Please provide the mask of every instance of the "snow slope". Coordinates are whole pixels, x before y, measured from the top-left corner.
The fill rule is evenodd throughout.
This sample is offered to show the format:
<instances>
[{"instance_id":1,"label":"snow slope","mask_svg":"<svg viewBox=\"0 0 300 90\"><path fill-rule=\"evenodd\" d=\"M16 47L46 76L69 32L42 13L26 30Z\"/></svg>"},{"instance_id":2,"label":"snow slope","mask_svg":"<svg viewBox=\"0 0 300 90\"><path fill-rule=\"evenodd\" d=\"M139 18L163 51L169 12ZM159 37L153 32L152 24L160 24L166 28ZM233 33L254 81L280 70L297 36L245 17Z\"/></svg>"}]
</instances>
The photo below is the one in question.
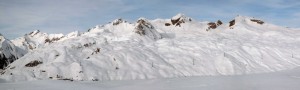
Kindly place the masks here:
<instances>
[{"instance_id":1,"label":"snow slope","mask_svg":"<svg viewBox=\"0 0 300 90\"><path fill-rule=\"evenodd\" d=\"M17 59L23 56L23 55L27 52L23 51L17 47L16 48L14 44L9 41L11 40L6 39L1 33L0 35L0 69L4 69L7 65L11 63Z\"/></svg>"},{"instance_id":2,"label":"snow slope","mask_svg":"<svg viewBox=\"0 0 300 90\"><path fill-rule=\"evenodd\" d=\"M193 20L181 14L175 16L171 19L164 19L148 20L144 18L138 19L137 22L132 24L126 21L116 20L112 23L105 25L99 25L80 35L41 47L35 49L13 63L6 69L1 77L7 80L14 81L50 79L91 80L95 81L102 80L125 80L140 79L163 78L193 76L236 75L271 72L295 68L300 65L300 31L273 25L267 23L261 24L251 21L253 18L241 16L234 18L235 22L233 26L229 27L229 23L225 23L210 31L205 31L208 27L207 22L198 22ZM180 25L174 24L167 26L166 23L172 23L175 17L180 21ZM187 18L189 19L179 19L181 18Z\"/></svg>"},{"instance_id":3,"label":"snow slope","mask_svg":"<svg viewBox=\"0 0 300 90\"><path fill-rule=\"evenodd\" d=\"M72 82L68 81L48 80L29 81L21 82L8 82L0 79L0 84L1 90L62 90L60 89L67 90L186 90L244 90L299 90L300 86L299 87L300 77L300 69L296 67L296 69L284 71L276 72L261 74L243 75L227 76L209 76L197 77L175 78L162 79L140 80L132 80L110 81L103 81L99 82L87 81L76 81Z\"/></svg>"}]
</instances>

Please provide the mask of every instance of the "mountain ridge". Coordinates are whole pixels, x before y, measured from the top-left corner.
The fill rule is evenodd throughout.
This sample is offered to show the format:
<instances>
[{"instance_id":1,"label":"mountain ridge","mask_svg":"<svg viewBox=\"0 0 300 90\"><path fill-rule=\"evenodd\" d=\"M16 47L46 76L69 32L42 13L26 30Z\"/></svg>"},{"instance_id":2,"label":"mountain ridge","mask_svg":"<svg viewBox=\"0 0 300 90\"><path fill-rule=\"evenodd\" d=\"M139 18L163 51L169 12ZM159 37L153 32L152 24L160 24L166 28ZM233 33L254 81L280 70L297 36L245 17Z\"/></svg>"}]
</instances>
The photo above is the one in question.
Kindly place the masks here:
<instances>
[{"instance_id":1,"label":"mountain ridge","mask_svg":"<svg viewBox=\"0 0 300 90\"><path fill-rule=\"evenodd\" d=\"M272 72L294 68L300 65L299 47L300 37L299 31L270 24L265 22L261 23L262 20L243 16L239 16L233 19L234 24L229 23L207 22L199 22L187 17L182 14L178 14L170 19L164 19L148 20L144 18L140 18L134 23L130 23L121 19L117 19L110 23L105 25L99 25L90 29L86 32L73 32L67 35L55 34L44 34L39 31L34 31L31 36L25 36L28 40L23 40L37 47L28 53L8 66L2 73L1 77L11 81L50 79L61 80L65 79L70 80L91 80L95 81L102 80L125 80L140 79L163 78L194 76L231 75L250 74ZM45 43L47 38L49 39L51 43ZM61 39L52 41L51 40L58 37ZM213 26L217 26L214 28L209 28Z\"/></svg>"}]
</instances>

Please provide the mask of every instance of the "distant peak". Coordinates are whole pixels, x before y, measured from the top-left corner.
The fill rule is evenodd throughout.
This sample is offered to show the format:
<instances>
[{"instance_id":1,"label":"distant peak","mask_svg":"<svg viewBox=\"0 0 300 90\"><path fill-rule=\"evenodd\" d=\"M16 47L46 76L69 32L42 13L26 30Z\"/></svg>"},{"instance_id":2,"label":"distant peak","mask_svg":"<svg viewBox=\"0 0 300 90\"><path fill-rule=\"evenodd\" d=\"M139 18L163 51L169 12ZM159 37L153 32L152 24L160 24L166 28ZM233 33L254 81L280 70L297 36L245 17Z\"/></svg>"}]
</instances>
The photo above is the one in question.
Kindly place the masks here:
<instances>
[{"instance_id":1,"label":"distant peak","mask_svg":"<svg viewBox=\"0 0 300 90\"><path fill-rule=\"evenodd\" d=\"M233 19L240 20L244 20L254 18L252 17L244 16L238 15Z\"/></svg>"},{"instance_id":2,"label":"distant peak","mask_svg":"<svg viewBox=\"0 0 300 90\"><path fill-rule=\"evenodd\" d=\"M140 17L137 21L137 26L144 25L151 27L152 27L152 26L146 18Z\"/></svg>"},{"instance_id":3,"label":"distant peak","mask_svg":"<svg viewBox=\"0 0 300 90\"><path fill-rule=\"evenodd\" d=\"M38 34L36 33L40 33L40 30L35 30L31 32L30 31L29 35L33 35L31 36Z\"/></svg>"},{"instance_id":4,"label":"distant peak","mask_svg":"<svg viewBox=\"0 0 300 90\"><path fill-rule=\"evenodd\" d=\"M39 33L41 31L39 30L34 30L33 32Z\"/></svg>"},{"instance_id":5,"label":"distant peak","mask_svg":"<svg viewBox=\"0 0 300 90\"><path fill-rule=\"evenodd\" d=\"M233 28L233 26L237 24L249 24L247 25L252 24L256 24L263 25L265 22L262 20L258 19L254 17L245 16L237 15L234 19L229 22L229 26L232 30Z\"/></svg>"},{"instance_id":6,"label":"distant peak","mask_svg":"<svg viewBox=\"0 0 300 90\"><path fill-rule=\"evenodd\" d=\"M114 25L119 25L121 23L127 22L125 21L121 18L118 19L116 19L111 23Z\"/></svg>"},{"instance_id":7,"label":"distant peak","mask_svg":"<svg viewBox=\"0 0 300 90\"><path fill-rule=\"evenodd\" d=\"M171 18L171 21L172 25L179 26L180 27L182 23L189 22L193 21L192 20L190 17L186 17L184 14L180 13L176 15ZM167 25L169 25L168 23Z\"/></svg>"},{"instance_id":8,"label":"distant peak","mask_svg":"<svg viewBox=\"0 0 300 90\"><path fill-rule=\"evenodd\" d=\"M137 21L142 20L147 21L147 19L143 17L140 17L140 19L139 17Z\"/></svg>"},{"instance_id":9,"label":"distant peak","mask_svg":"<svg viewBox=\"0 0 300 90\"><path fill-rule=\"evenodd\" d=\"M187 16L183 15L185 14L179 13L171 18L173 19L171 20L175 20L179 18L183 18Z\"/></svg>"},{"instance_id":10,"label":"distant peak","mask_svg":"<svg viewBox=\"0 0 300 90\"><path fill-rule=\"evenodd\" d=\"M146 18L140 17L137 21L138 24L145 24L143 25L149 24L150 25L148 20Z\"/></svg>"},{"instance_id":11,"label":"distant peak","mask_svg":"<svg viewBox=\"0 0 300 90\"><path fill-rule=\"evenodd\" d=\"M1 41L6 38L0 33L0 41Z\"/></svg>"}]
</instances>

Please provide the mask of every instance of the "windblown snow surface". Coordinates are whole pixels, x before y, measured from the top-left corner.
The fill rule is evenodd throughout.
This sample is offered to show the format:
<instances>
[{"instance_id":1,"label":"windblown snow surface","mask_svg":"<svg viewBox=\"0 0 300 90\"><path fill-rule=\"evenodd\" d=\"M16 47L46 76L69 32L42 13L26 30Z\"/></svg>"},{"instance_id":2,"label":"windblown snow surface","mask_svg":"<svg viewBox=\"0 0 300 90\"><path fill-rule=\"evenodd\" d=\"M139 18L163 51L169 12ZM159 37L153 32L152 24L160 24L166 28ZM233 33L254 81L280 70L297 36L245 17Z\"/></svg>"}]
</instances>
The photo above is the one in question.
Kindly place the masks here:
<instances>
[{"instance_id":1,"label":"windblown snow surface","mask_svg":"<svg viewBox=\"0 0 300 90\"><path fill-rule=\"evenodd\" d=\"M223 76L206 76L196 77L174 78L161 79L139 80L125 80L103 81L99 82L89 81L77 81L69 82L71 81L51 80L24 81L18 82L7 82L0 79L0 84L1 90L299 90L300 86L299 87L300 77L300 67L295 69L289 70L269 73L257 74L245 75Z\"/></svg>"},{"instance_id":2,"label":"windblown snow surface","mask_svg":"<svg viewBox=\"0 0 300 90\"><path fill-rule=\"evenodd\" d=\"M63 79L67 80L84 81L126 80L151 79L180 77L193 76L209 76L238 75L262 73L272 72L297 68L300 64L300 31L293 29L278 26L266 23L261 24L251 21L253 18L241 16L234 18L236 24L230 27L228 22L217 27L216 29L206 30L208 27L207 22L198 22L191 19L182 19L180 18L188 18L182 15L176 15L172 20L178 18L180 25L171 24L167 27L166 23L172 23L170 19L164 19L148 20L144 18L140 18L136 23L129 23L120 19L106 25L99 25L94 28L90 28L88 32L72 34L70 38L62 39L50 43L42 42L34 44L39 46L11 64L3 72L1 76L2 80L11 81L51 80L58 80Z\"/></svg>"}]
</instances>

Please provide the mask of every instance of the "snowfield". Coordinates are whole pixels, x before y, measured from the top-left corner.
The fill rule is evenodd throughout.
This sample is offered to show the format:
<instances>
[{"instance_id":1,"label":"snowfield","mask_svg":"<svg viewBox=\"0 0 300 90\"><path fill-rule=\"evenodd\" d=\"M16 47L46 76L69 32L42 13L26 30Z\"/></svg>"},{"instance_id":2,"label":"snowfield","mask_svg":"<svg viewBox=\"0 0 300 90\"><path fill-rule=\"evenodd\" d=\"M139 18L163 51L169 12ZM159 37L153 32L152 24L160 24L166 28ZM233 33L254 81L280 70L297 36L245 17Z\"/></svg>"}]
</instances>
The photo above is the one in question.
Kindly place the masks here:
<instances>
[{"instance_id":1,"label":"snowfield","mask_svg":"<svg viewBox=\"0 0 300 90\"><path fill-rule=\"evenodd\" d=\"M290 70L261 74L242 75L226 76L208 76L194 77L176 78L162 79L140 80L131 80L99 81L96 82L92 81L76 81L70 82L72 81L50 80L43 80L19 82L5 82L4 80L0 80L0 84L1 90L185 90L183 89L190 90L299 90L300 86L299 87L300 77L300 68Z\"/></svg>"},{"instance_id":2,"label":"snowfield","mask_svg":"<svg viewBox=\"0 0 300 90\"><path fill-rule=\"evenodd\" d=\"M296 30L265 23L261 24L254 22L254 18L242 16L237 16L234 20L234 24L229 27L230 23L224 23L213 28L208 29L207 22L199 22L180 14L170 19L164 19L148 20L143 18L138 19L136 23L131 23L118 19L107 25L99 25L83 33L73 32L67 35L55 34L48 35L38 31L33 32L13 41L14 44L28 51L26 55L10 64L2 73L1 78L7 81L22 81L43 80L30 82L33 85L40 84L55 83L58 85L66 81L51 81L54 80L75 80L74 86L91 84L88 82L76 82L79 81L95 81L118 80L159 79L152 81L140 81L147 86L147 83L158 82L161 84L169 84L166 82L161 82L160 78L166 78L194 76L204 76L200 77L183 78L191 82L197 82L201 83L203 79L211 79L214 81L207 84L220 83L218 80L225 80L230 79L232 83L239 78L248 80L254 84L254 81L269 75L256 75L258 73L266 73L291 69L299 67L300 63L300 30ZM172 81L171 85L175 88L178 83L174 83L178 80L181 81L180 79L166 79ZM117 83L125 84L125 81L114 81ZM206 76L217 76L216 80ZM20 82L16 86L27 85ZM69 81L66 85L74 85ZM214 90L220 87L210 87ZM243 76L247 74L255 74L255 75ZM102 86L101 83L94 87ZM206 87L206 84L196 86L201 86ZM252 82L252 76L256 77ZM294 82L300 82L296 78ZM242 75L236 77L231 75ZM109 89L104 85L104 89ZM225 85L231 85L229 82ZM160 89L168 89L166 88L157 88Z\"/></svg>"}]
</instances>

